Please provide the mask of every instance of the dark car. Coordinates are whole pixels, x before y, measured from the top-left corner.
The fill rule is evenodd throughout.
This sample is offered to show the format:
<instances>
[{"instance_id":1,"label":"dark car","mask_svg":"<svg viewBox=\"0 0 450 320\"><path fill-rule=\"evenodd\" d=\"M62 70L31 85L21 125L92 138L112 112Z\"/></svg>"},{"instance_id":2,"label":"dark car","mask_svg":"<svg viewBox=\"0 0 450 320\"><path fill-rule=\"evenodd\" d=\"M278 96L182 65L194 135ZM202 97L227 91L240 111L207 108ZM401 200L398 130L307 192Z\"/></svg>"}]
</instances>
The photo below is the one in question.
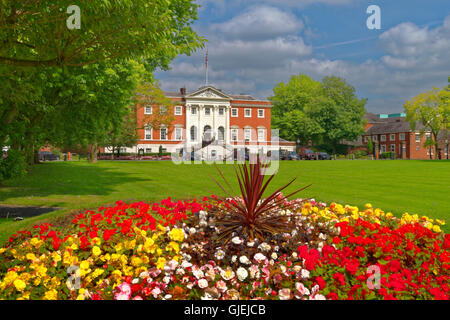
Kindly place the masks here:
<instances>
[{"instance_id":1,"label":"dark car","mask_svg":"<svg viewBox=\"0 0 450 320\"><path fill-rule=\"evenodd\" d=\"M318 159L321 160L331 160L331 156L328 153L324 152L319 152L318 155Z\"/></svg>"},{"instance_id":2,"label":"dark car","mask_svg":"<svg viewBox=\"0 0 450 320\"><path fill-rule=\"evenodd\" d=\"M49 151L42 151L40 152L39 153L39 160L42 161L55 161L60 160L60 157L57 155Z\"/></svg>"},{"instance_id":3,"label":"dark car","mask_svg":"<svg viewBox=\"0 0 450 320\"><path fill-rule=\"evenodd\" d=\"M301 159L306 160L316 160L316 156L313 150L309 149L304 149L301 153Z\"/></svg>"},{"instance_id":4,"label":"dark car","mask_svg":"<svg viewBox=\"0 0 450 320\"><path fill-rule=\"evenodd\" d=\"M283 155L283 160L300 160L300 159L299 155L295 152L291 151L293 152L288 152Z\"/></svg>"}]
</instances>

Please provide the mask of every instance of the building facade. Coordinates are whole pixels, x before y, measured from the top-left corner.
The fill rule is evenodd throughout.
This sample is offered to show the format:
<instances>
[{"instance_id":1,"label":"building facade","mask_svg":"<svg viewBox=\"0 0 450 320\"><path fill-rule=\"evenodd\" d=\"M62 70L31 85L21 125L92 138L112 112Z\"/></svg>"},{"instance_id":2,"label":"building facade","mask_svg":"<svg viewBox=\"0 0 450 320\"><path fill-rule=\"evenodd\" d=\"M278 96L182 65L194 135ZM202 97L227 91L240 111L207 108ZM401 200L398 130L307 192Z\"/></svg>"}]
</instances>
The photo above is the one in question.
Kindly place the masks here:
<instances>
[{"instance_id":1,"label":"building facade","mask_svg":"<svg viewBox=\"0 0 450 320\"><path fill-rule=\"evenodd\" d=\"M373 148L373 155L380 158L382 154L388 152L395 153L395 158L400 159L430 159L430 155L435 159L435 152L434 147L425 147L424 145L427 139L432 139L431 132L425 130L421 124L417 124L415 130L412 130L410 125L405 119L405 114L382 115L368 114L366 116L367 124L365 129L365 133L362 137L362 145L367 148L368 140L372 140Z\"/></svg>"},{"instance_id":2,"label":"building facade","mask_svg":"<svg viewBox=\"0 0 450 320\"><path fill-rule=\"evenodd\" d=\"M138 135L139 139L137 146L122 151L145 154L158 153L160 148L166 153L174 153L185 154L195 152L199 153L203 159L221 159L228 155L242 152L257 153L262 152L266 153L270 151L279 149L278 137L272 137L271 126L271 102L264 100L259 100L247 95L231 95L211 86L205 86L192 93L187 93L183 87L178 93L166 92L165 96L173 101L172 110L163 110L172 114L174 121L168 126L163 125L155 128L146 125L145 120L159 112L158 106L139 104L137 110Z\"/></svg>"}]
</instances>

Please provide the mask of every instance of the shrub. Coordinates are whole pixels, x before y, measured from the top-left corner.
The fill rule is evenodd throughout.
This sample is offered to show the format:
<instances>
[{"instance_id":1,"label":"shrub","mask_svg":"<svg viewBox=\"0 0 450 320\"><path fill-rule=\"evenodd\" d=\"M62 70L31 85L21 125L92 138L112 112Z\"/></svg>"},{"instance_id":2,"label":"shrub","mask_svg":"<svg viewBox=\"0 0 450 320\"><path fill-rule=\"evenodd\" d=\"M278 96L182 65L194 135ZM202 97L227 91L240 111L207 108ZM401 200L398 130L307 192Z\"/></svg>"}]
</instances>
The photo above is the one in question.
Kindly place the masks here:
<instances>
[{"instance_id":1,"label":"shrub","mask_svg":"<svg viewBox=\"0 0 450 320\"><path fill-rule=\"evenodd\" d=\"M0 160L0 180L4 180L23 176L26 174L26 170L27 166L25 161L25 157L22 152L14 149L9 149L6 157Z\"/></svg>"}]
</instances>

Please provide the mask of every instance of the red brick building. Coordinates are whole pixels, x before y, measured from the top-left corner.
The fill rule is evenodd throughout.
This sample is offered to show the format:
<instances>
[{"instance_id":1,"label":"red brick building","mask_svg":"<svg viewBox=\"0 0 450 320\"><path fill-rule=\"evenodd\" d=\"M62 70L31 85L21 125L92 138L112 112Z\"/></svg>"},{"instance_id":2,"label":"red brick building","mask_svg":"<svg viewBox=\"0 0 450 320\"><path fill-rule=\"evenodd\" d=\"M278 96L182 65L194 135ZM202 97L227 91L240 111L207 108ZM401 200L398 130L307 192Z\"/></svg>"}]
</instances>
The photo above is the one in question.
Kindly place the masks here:
<instances>
[{"instance_id":1,"label":"red brick building","mask_svg":"<svg viewBox=\"0 0 450 320\"><path fill-rule=\"evenodd\" d=\"M434 148L424 147L426 140L431 138L431 132L425 130L421 124L417 124L414 131L411 129L410 124L406 122L404 114L382 115L369 114L365 116L367 120L366 131L362 138L362 145L367 148L367 144L370 138L372 140L374 148L373 152L375 157L380 157L383 152L394 152L397 159L430 159L430 154L434 158L435 153Z\"/></svg>"},{"instance_id":2,"label":"red brick building","mask_svg":"<svg viewBox=\"0 0 450 320\"><path fill-rule=\"evenodd\" d=\"M163 125L157 128L145 127L145 119L161 111L158 106L144 105L138 105L137 112L138 128L144 128L138 130L139 140L137 146L123 151L137 153L157 153L161 145L163 152L174 153L187 153L201 150L202 157L206 159L223 158L226 152L240 152L244 150L251 153L266 152L279 149L279 144L276 137L272 137L271 128L271 103L266 100L260 100L248 95L238 95L228 94L211 86L206 86L188 94L183 88L178 92L165 92L166 97L172 100L173 104L167 112L174 116L174 121L168 126ZM286 144L283 148L291 149L292 145Z\"/></svg>"}]
</instances>

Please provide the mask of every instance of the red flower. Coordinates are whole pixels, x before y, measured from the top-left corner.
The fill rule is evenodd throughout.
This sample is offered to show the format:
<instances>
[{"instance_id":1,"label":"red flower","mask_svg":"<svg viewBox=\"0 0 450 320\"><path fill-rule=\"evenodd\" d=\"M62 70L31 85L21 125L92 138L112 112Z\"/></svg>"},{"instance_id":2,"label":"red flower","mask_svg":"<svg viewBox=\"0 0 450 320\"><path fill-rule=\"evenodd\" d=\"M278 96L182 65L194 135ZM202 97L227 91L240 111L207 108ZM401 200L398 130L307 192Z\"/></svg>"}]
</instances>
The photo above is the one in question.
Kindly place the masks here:
<instances>
[{"instance_id":1,"label":"red flower","mask_svg":"<svg viewBox=\"0 0 450 320\"><path fill-rule=\"evenodd\" d=\"M324 279L320 276L319 275L316 279L316 281L320 288L321 289L323 290L326 286L326 283Z\"/></svg>"},{"instance_id":2,"label":"red flower","mask_svg":"<svg viewBox=\"0 0 450 320\"><path fill-rule=\"evenodd\" d=\"M338 237L334 237L332 241L333 241L334 244L337 244L341 242L341 239Z\"/></svg>"}]
</instances>

